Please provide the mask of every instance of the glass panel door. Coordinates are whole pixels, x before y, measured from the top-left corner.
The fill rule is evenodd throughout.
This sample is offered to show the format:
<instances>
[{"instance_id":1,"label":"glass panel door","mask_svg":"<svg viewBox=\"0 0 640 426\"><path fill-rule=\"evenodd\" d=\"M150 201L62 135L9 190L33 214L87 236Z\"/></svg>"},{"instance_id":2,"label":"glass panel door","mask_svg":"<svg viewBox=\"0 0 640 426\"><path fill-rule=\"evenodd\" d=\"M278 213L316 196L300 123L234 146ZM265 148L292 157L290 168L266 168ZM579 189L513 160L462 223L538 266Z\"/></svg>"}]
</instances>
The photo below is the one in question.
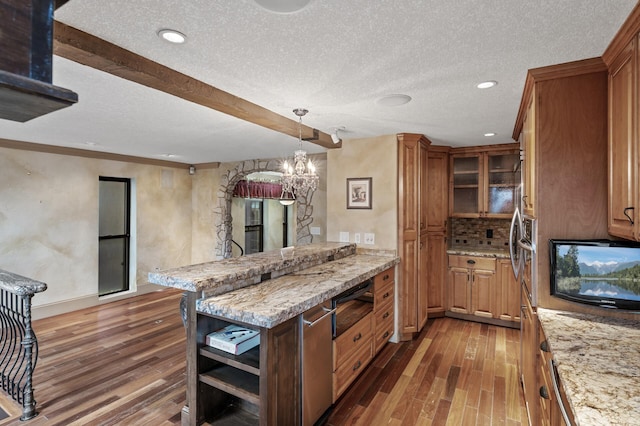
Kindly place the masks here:
<instances>
[{"instance_id":1,"label":"glass panel door","mask_svg":"<svg viewBox=\"0 0 640 426\"><path fill-rule=\"evenodd\" d=\"M453 157L453 214L479 214L479 179L480 175L479 164L479 156L472 156L468 157Z\"/></svg>"},{"instance_id":2,"label":"glass panel door","mask_svg":"<svg viewBox=\"0 0 640 426\"><path fill-rule=\"evenodd\" d=\"M488 214L502 214L511 215L517 205L516 194L516 189L520 182L519 153L513 154L501 154L489 155L488 162Z\"/></svg>"},{"instance_id":3,"label":"glass panel door","mask_svg":"<svg viewBox=\"0 0 640 426\"><path fill-rule=\"evenodd\" d=\"M130 179L100 177L99 186L99 276L98 284L100 297L106 295L129 290L129 258L130 236Z\"/></svg>"}]
</instances>

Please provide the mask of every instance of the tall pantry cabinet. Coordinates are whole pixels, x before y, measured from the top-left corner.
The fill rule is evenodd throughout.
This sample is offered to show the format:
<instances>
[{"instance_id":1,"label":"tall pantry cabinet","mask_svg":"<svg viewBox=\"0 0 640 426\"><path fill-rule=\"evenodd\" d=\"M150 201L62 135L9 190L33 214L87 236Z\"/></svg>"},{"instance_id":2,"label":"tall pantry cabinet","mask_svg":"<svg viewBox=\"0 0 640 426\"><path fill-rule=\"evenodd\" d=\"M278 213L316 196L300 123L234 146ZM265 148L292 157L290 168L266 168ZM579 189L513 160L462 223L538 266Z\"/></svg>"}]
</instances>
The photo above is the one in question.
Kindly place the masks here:
<instances>
[{"instance_id":1,"label":"tall pantry cabinet","mask_svg":"<svg viewBox=\"0 0 640 426\"><path fill-rule=\"evenodd\" d=\"M428 213L427 204L427 197L423 196L426 189L428 178L427 169L429 140L422 135L404 133L398 135L398 252L400 259L398 283L398 332L400 340L409 340L413 338L413 334L418 332L425 326L427 319L428 302L427 285L428 246L427 217Z\"/></svg>"}]
</instances>

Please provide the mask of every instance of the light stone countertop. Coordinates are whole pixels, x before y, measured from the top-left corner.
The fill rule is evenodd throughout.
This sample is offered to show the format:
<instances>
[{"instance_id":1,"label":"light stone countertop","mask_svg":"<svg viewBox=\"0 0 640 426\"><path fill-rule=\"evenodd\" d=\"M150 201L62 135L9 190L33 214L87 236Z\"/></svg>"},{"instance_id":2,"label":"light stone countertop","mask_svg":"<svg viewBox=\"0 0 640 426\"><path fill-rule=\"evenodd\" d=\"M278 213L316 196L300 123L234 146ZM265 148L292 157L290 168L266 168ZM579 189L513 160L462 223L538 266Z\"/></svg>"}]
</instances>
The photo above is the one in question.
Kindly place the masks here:
<instances>
[{"instance_id":1,"label":"light stone countertop","mask_svg":"<svg viewBox=\"0 0 640 426\"><path fill-rule=\"evenodd\" d=\"M447 249L447 254L458 255L470 256L487 257L491 257L501 259L509 259L510 257L508 249L493 248L491 249L484 248L470 247L452 246Z\"/></svg>"},{"instance_id":2,"label":"light stone countertop","mask_svg":"<svg viewBox=\"0 0 640 426\"><path fill-rule=\"evenodd\" d=\"M201 312L226 318L261 327L271 328L288 320L358 284L399 263L399 258L395 256L378 256L370 254L356 254L341 259L328 262L254 285L197 301L196 309Z\"/></svg>"},{"instance_id":3,"label":"light stone countertop","mask_svg":"<svg viewBox=\"0 0 640 426\"><path fill-rule=\"evenodd\" d=\"M585 314L538 308L537 312L551 351L556 362L561 381L568 398L577 423L584 426L607 425L640 425L640 315L638 320L629 320Z\"/></svg>"},{"instance_id":4,"label":"light stone countertop","mask_svg":"<svg viewBox=\"0 0 640 426\"><path fill-rule=\"evenodd\" d=\"M148 274L148 282L187 291L204 292L203 296L210 296L227 292L260 282L264 279L263 275L268 274L273 278L323 263L331 259L339 259L356 253L356 244L329 242L295 246L292 258L283 259L280 249L275 250L170 269Z\"/></svg>"}]
</instances>

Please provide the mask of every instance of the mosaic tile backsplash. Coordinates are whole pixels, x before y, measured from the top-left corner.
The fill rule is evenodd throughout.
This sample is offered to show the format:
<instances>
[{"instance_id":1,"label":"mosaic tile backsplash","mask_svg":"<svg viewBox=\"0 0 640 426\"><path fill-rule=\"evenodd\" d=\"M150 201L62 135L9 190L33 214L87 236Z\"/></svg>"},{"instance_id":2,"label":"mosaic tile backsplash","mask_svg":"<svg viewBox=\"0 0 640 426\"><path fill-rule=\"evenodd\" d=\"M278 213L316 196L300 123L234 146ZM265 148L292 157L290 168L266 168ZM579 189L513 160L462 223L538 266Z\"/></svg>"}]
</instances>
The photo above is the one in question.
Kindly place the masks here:
<instances>
[{"instance_id":1,"label":"mosaic tile backsplash","mask_svg":"<svg viewBox=\"0 0 640 426\"><path fill-rule=\"evenodd\" d=\"M508 250L509 232L511 221L510 219L465 218L450 218L451 227L450 230L450 245L454 248L464 248L500 250L501 249Z\"/></svg>"}]
</instances>

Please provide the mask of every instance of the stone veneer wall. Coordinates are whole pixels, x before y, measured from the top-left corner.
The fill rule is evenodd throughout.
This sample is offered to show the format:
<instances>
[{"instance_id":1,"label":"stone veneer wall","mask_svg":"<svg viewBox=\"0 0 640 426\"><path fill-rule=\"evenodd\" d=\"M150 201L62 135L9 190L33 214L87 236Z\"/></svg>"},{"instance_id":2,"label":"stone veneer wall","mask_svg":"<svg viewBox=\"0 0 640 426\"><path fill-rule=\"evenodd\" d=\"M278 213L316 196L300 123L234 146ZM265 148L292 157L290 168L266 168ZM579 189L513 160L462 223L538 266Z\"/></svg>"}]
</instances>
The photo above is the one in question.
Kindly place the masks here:
<instances>
[{"instance_id":1,"label":"stone veneer wall","mask_svg":"<svg viewBox=\"0 0 640 426\"><path fill-rule=\"evenodd\" d=\"M451 247L463 247L477 249L508 250L509 232L511 221L510 219L465 218L450 218L451 225L450 244ZM493 234L493 238L487 238L487 230L491 230Z\"/></svg>"},{"instance_id":2,"label":"stone veneer wall","mask_svg":"<svg viewBox=\"0 0 640 426\"><path fill-rule=\"evenodd\" d=\"M233 190L238 181L253 173L266 171L279 170L281 166L279 160L247 160L239 164L234 168L229 170L221 176L217 197L218 201L215 209L217 241L216 246L216 257L221 258L230 258L232 254L232 219L231 210ZM312 200L314 192L310 191L305 194L300 193L296 194L297 207L296 234L296 245L311 244L313 237L310 232L310 225L313 220L313 209Z\"/></svg>"}]
</instances>

